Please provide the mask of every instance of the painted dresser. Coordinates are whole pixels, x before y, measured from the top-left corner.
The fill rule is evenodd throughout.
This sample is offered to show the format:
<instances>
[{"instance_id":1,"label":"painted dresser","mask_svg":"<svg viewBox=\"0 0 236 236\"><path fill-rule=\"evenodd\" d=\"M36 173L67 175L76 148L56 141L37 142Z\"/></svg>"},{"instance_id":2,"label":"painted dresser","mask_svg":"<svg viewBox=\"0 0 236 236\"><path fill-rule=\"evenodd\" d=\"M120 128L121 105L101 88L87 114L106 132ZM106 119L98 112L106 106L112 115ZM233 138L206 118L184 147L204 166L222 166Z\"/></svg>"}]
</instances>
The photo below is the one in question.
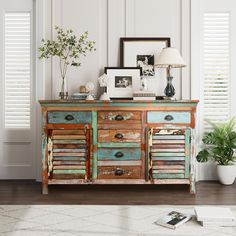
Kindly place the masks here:
<instances>
[{"instance_id":1,"label":"painted dresser","mask_svg":"<svg viewBox=\"0 0 236 236\"><path fill-rule=\"evenodd\" d=\"M195 114L198 101L192 100L169 101L165 100L155 101L108 101L48 100L40 101L42 109L43 132L42 137L42 151L43 177L42 188L43 194L48 194L48 185L53 184L186 184L190 185L190 192L195 194L195 175L194 166L195 160L194 145Z\"/></svg>"}]
</instances>

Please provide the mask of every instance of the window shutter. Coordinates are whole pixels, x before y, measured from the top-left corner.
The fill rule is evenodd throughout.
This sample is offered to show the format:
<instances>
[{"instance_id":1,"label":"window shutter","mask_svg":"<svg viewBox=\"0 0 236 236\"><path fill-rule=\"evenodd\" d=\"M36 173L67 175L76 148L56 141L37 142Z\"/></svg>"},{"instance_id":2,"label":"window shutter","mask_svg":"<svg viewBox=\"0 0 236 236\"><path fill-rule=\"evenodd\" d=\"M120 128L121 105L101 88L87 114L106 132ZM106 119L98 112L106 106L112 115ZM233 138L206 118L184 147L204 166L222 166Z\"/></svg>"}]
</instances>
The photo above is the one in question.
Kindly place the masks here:
<instances>
[{"instance_id":1,"label":"window shutter","mask_svg":"<svg viewBox=\"0 0 236 236\"><path fill-rule=\"evenodd\" d=\"M203 32L203 59L204 57L203 66L203 83L204 99L203 103L204 125L204 131L209 131L211 126L207 121L208 120L214 123L219 123L224 122L229 118L230 112L229 75L230 63L229 59L230 33L229 31L230 27L230 17L229 13L204 13Z\"/></svg>"},{"instance_id":2,"label":"window shutter","mask_svg":"<svg viewBox=\"0 0 236 236\"><path fill-rule=\"evenodd\" d=\"M5 14L5 36L4 34L5 48L4 60L5 64L4 66L5 76L5 99L4 103L5 115L5 128L30 128L30 121L31 81L30 83L31 77L31 26L30 13L28 12L9 12Z\"/></svg>"}]
</instances>

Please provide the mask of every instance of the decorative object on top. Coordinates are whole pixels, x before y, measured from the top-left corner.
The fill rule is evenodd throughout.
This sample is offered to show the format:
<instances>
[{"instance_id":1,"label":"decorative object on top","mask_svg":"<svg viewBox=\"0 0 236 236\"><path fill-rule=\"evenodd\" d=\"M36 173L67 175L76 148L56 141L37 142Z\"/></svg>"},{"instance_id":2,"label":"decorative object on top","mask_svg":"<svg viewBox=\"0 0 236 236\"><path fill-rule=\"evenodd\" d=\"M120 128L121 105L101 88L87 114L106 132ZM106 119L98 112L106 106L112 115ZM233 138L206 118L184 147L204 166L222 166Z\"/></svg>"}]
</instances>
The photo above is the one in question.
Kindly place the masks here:
<instances>
[{"instance_id":1,"label":"decorative object on top","mask_svg":"<svg viewBox=\"0 0 236 236\"><path fill-rule=\"evenodd\" d=\"M176 48L168 47L163 49L161 53L156 62L155 66L161 68L167 68L167 85L164 91L165 95L166 95L166 99L173 99L173 97L175 94L175 89L172 83L173 76L171 74L171 69L174 68L181 68L186 66L186 65L178 50Z\"/></svg>"},{"instance_id":2,"label":"decorative object on top","mask_svg":"<svg viewBox=\"0 0 236 236\"><path fill-rule=\"evenodd\" d=\"M142 70L141 75L146 77L149 78L153 78L157 77L154 66L159 54L160 54L161 50L166 47L170 47L170 38L120 38L120 65L123 66L128 67L132 67L137 66L142 68Z\"/></svg>"},{"instance_id":3,"label":"decorative object on top","mask_svg":"<svg viewBox=\"0 0 236 236\"><path fill-rule=\"evenodd\" d=\"M98 80L100 87L101 87L105 90L103 90L103 94L100 96L100 100L110 100L110 98L107 93L108 78L106 74L105 73L99 77Z\"/></svg>"},{"instance_id":4,"label":"decorative object on top","mask_svg":"<svg viewBox=\"0 0 236 236\"><path fill-rule=\"evenodd\" d=\"M141 83L140 88L141 91L148 91L147 80L147 78L142 76L140 82Z\"/></svg>"},{"instance_id":5,"label":"decorative object on top","mask_svg":"<svg viewBox=\"0 0 236 236\"><path fill-rule=\"evenodd\" d=\"M85 86L87 91L88 91L88 96L87 94L86 100L94 100L94 98L92 94L92 90L93 91L95 87L93 82L87 82Z\"/></svg>"},{"instance_id":6,"label":"decorative object on top","mask_svg":"<svg viewBox=\"0 0 236 236\"><path fill-rule=\"evenodd\" d=\"M62 99L68 99L68 93L66 73L67 73L68 66L73 66L77 67L81 66L80 59L81 56L86 56L87 52L95 50L94 46L96 42L88 40L88 33L87 31L82 34L78 37L75 35L71 29L65 30L57 26L55 28L57 35L55 40L48 40L42 39L43 45L38 48L40 54L39 58L41 59L45 58L47 59L51 57L55 56L59 57L59 62L60 72L62 79L61 92L60 90L59 97Z\"/></svg>"},{"instance_id":7,"label":"decorative object on top","mask_svg":"<svg viewBox=\"0 0 236 236\"><path fill-rule=\"evenodd\" d=\"M213 128L212 131L205 134L202 140L205 145L204 149L199 152L196 158L198 162L207 162L210 158L218 163L217 167L217 171L219 179L222 184L228 185L233 184L236 174L236 168L235 164L236 158L234 155L234 150L236 147L236 132L234 131L235 125L235 120L233 117L229 122L221 124L215 124L211 123Z\"/></svg>"},{"instance_id":8,"label":"decorative object on top","mask_svg":"<svg viewBox=\"0 0 236 236\"><path fill-rule=\"evenodd\" d=\"M140 82L141 68L137 67L105 67L105 72L108 78L107 88L107 92L108 96L112 99L132 99L133 97L133 92L139 90L140 88Z\"/></svg>"}]
</instances>

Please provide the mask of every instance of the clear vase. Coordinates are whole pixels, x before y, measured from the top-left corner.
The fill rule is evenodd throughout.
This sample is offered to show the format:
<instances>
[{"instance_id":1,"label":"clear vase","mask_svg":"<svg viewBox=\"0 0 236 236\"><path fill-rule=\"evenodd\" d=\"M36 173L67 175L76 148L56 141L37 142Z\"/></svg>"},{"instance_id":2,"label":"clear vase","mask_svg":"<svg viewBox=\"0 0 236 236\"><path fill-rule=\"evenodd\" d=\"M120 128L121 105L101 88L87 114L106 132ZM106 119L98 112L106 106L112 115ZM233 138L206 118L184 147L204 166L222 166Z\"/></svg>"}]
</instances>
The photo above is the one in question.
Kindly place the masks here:
<instances>
[{"instance_id":1,"label":"clear vase","mask_svg":"<svg viewBox=\"0 0 236 236\"><path fill-rule=\"evenodd\" d=\"M172 86L172 81L173 77L171 76L167 76L167 85L164 91L165 94L167 98L171 99L175 94L175 89L173 85Z\"/></svg>"},{"instance_id":2,"label":"clear vase","mask_svg":"<svg viewBox=\"0 0 236 236\"><path fill-rule=\"evenodd\" d=\"M59 95L60 99L64 99L62 100L68 99L68 85L66 77L64 78L62 78L61 91L60 89Z\"/></svg>"}]
</instances>

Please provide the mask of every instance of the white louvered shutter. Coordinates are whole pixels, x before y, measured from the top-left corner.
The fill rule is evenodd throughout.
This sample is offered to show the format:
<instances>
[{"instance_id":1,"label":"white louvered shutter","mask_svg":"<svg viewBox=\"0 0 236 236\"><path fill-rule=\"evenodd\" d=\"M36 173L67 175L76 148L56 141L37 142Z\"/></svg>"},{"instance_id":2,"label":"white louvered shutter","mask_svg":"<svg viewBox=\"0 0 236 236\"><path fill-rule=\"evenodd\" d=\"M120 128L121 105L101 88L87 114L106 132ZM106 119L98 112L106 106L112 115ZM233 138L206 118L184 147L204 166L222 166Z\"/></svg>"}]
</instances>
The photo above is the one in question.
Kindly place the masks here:
<instances>
[{"instance_id":1,"label":"white louvered shutter","mask_svg":"<svg viewBox=\"0 0 236 236\"><path fill-rule=\"evenodd\" d=\"M6 12L5 15L4 29L5 35L4 33L5 50L4 54L5 90L4 111L5 109L5 128L30 128L30 117L31 85L31 21L31 17L29 12Z\"/></svg>"},{"instance_id":2,"label":"white louvered shutter","mask_svg":"<svg viewBox=\"0 0 236 236\"><path fill-rule=\"evenodd\" d=\"M228 120L230 116L230 91L229 87L230 81L230 54L229 50L230 46L230 17L229 13L204 13L203 24L203 87L204 93L203 95L204 99L203 104L204 126L204 132L209 131L210 127L211 127L207 121L208 120L214 123L219 123L224 122Z\"/></svg>"}]
</instances>

